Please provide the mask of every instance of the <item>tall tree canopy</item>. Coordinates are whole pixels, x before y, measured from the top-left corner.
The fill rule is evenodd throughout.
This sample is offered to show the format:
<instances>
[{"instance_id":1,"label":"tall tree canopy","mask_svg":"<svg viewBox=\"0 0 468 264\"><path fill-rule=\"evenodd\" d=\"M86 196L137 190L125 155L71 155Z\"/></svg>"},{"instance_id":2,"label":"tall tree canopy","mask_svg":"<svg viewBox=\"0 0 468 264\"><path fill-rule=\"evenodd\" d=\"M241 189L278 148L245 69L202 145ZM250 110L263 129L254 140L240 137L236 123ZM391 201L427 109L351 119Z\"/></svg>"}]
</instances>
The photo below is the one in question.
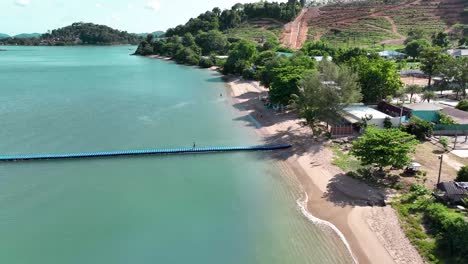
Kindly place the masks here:
<instances>
[{"instance_id":1,"label":"tall tree canopy","mask_svg":"<svg viewBox=\"0 0 468 264\"><path fill-rule=\"evenodd\" d=\"M242 74L245 70L249 70L252 66L253 58L257 51L254 43L247 41L241 40L235 44L231 51L230 50L229 56L224 66L223 71L225 73L233 73Z\"/></svg>"},{"instance_id":2,"label":"tall tree canopy","mask_svg":"<svg viewBox=\"0 0 468 264\"><path fill-rule=\"evenodd\" d=\"M415 147L418 143L414 136L402 131L399 129L389 129L383 130L372 127L368 127L363 135L357 140L353 142L351 153L359 159L363 165L371 165L379 167L381 171L386 166L402 167L406 165L410 162L411 158L410 154L415 151Z\"/></svg>"},{"instance_id":3,"label":"tall tree canopy","mask_svg":"<svg viewBox=\"0 0 468 264\"><path fill-rule=\"evenodd\" d=\"M299 89L297 94L292 95L293 106L298 110L299 114L311 127L315 127L320 121L330 123L338 119L341 111L351 103L359 102L361 98L360 87L357 75L344 65L338 66L331 62L323 61L318 64L318 71L311 72L307 73L303 79L299 83Z\"/></svg>"},{"instance_id":4,"label":"tall tree canopy","mask_svg":"<svg viewBox=\"0 0 468 264\"><path fill-rule=\"evenodd\" d=\"M442 53L442 52L441 48L437 47L431 47L433 48L428 48L424 49L421 53L420 62L421 60L421 69L425 74L429 75L428 86L431 86L432 82L432 78L435 74L439 73L444 62L449 55Z\"/></svg>"},{"instance_id":5,"label":"tall tree canopy","mask_svg":"<svg viewBox=\"0 0 468 264\"><path fill-rule=\"evenodd\" d=\"M356 57L349 60L348 64L354 71L358 72L359 80L363 97L363 101L366 103L376 103L388 96L392 96L403 87L400 77L397 71L395 63L381 58L372 58L361 56L360 57Z\"/></svg>"},{"instance_id":6,"label":"tall tree canopy","mask_svg":"<svg viewBox=\"0 0 468 264\"><path fill-rule=\"evenodd\" d=\"M405 52L414 59L418 58L423 50L426 48L430 47L430 43L425 39L416 39L418 40L414 40L406 44L405 48Z\"/></svg>"}]
</instances>

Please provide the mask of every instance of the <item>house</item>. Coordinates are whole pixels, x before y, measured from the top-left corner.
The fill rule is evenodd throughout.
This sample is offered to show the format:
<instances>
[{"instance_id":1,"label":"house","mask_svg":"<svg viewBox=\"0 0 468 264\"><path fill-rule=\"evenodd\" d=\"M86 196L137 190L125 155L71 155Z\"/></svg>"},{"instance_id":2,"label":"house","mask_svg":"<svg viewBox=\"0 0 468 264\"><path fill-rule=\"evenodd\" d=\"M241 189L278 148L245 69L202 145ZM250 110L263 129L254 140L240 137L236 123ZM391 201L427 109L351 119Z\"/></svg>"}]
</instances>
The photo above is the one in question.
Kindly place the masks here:
<instances>
[{"instance_id":1,"label":"house","mask_svg":"<svg viewBox=\"0 0 468 264\"><path fill-rule=\"evenodd\" d=\"M451 50L447 50L447 53L452 56L456 58L464 57L468 56L468 49L449 49Z\"/></svg>"},{"instance_id":2,"label":"house","mask_svg":"<svg viewBox=\"0 0 468 264\"><path fill-rule=\"evenodd\" d=\"M315 59L317 62L321 62L324 58L328 61L332 61L333 60L331 56L325 56L327 57L321 56L315 56L311 58Z\"/></svg>"},{"instance_id":3,"label":"house","mask_svg":"<svg viewBox=\"0 0 468 264\"><path fill-rule=\"evenodd\" d=\"M314 59L318 62L321 62L324 58L328 61L332 61L334 59L330 56L311 56L310 58ZM279 56L292 57L294 54L295 53L283 52L277 52L278 57Z\"/></svg>"},{"instance_id":4,"label":"house","mask_svg":"<svg viewBox=\"0 0 468 264\"><path fill-rule=\"evenodd\" d=\"M468 196L468 182L442 182L437 185L437 189L443 193L440 195L435 194L438 198L443 200L444 201L454 204L459 203L461 202L463 198L467 198Z\"/></svg>"},{"instance_id":5,"label":"house","mask_svg":"<svg viewBox=\"0 0 468 264\"><path fill-rule=\"evenodd\" d=\"M378 51L378 55L383 58L388 59L401 59L406 57L407 55L403 53L392 50L387 50L379 52Z\"/></svg>"},{"instance_id":6,"label":"house","mask_svg":"<svg viewBox=\"0 0 468 264\"><path fill-rule=\"evenodd\" d=\"M377 110L377 109L373 108L369 106L361 105L352 105L343 109L342 118L348 122L353 125L357 125L362 124L363 120L367 120L367 125L374 125L379 128L384 128L384 119L389 118L395 128L400 125L400 117L393 117Z\"/></svg>"},{"instance_id":7,"label":"house","mask_svg":"<svg viewBox=\"0 0 468 264\"><path fill-rule=\"evenodd\" d=\"M416 69L412 69L408 70L403 70L399 71L400 75L404 77L412 77L421 78L425 78L427 77L425 73L423 71Z\"/></svg>"},{"instance_id":8,"label":"house","mask_svg":"<svg viewBox=\"0 0 468 264\"><path fill-rule=\"evenodd\" d=\"M277 52L278 57L279 56L292 57L294 54L295 53L285 52Z\"/></svg>"}]
</instances>

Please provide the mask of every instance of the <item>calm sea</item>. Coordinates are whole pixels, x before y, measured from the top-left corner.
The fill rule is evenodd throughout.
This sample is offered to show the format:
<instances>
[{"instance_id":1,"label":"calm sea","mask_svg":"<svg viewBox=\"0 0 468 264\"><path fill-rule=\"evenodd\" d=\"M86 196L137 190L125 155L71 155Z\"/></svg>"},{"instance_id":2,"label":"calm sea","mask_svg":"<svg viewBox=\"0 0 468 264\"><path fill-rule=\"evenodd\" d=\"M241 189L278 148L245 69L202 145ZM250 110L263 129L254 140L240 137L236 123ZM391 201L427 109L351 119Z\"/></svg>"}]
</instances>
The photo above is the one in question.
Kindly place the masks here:
<instances>
[{"instance_id":1,"label":"calm sea","mask_svg":"<svg viewBox=\"0 0 468 264\"><path fill-rule=\"evenodd\" d=\"M194 155L5 163L0 163L0 263L68 264L99 263L226 263L238 264L261 263L351 263L351 258L344 245L335 235L318 227L302 215L295 201L302 196L293 178L285 170L258 153ZM124 150L146 148L190 147L195 141L197 146L232 145L247 145L260 143L252 129L247 127L241 114L227 103L224 83L216 73L157 60L133 56L134 47L6 47L7 51L0 51L0 150L2 154Z\"/></svg>"}]
</instances>

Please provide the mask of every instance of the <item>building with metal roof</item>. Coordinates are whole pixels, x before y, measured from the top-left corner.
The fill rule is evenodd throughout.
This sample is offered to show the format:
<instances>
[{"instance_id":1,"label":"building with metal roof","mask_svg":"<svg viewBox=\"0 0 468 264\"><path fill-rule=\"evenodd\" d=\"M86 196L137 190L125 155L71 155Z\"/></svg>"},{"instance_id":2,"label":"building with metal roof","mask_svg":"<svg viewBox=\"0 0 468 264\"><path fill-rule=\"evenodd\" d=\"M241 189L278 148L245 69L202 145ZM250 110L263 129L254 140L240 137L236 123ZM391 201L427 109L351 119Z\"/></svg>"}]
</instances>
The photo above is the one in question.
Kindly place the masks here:
<instances>
[{"instance_id":1,"label":"building with metal roof","mask_svg":"<svg viewBox=\"0 0 468 264\"><path fill-rule=\"evenodd\" d=\"M463 198L467 198L468 196L468 182L442 182L437 185L437 189L443 192L444 193L441 198L446 201L452 203L460 203Z\"/></svg>"}]
</instances>

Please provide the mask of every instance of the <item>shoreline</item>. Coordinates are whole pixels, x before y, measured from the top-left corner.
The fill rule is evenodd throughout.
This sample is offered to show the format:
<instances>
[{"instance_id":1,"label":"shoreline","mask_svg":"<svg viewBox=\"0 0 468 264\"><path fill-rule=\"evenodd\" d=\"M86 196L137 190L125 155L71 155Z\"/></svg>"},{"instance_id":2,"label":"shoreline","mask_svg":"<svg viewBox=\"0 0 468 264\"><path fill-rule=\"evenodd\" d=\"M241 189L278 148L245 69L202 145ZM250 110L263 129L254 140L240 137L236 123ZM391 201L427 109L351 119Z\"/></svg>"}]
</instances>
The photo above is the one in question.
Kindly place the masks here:
<instances>
[{"instance_id":1,"label":"shoreline","mask_svg":"<svg viewBox=\"0 0 468 264\"><path fill-rule=\"evenodd\" d=\"M247 115L253 124L253 128L265 143L293 143L293 149L285 150L278 154L271 154L271 159L286 165L293 173L304 191L305 201L298 201L298 205L305 217L315 223L325 222L340 237L356 263L424 263L418 252L411 244L400 227L398 217L390 206L380 207L367 206L368 202L374 202L390 195L382 190L378 190L347 176L338 168L331 164L333 153L324 142L314 142L310 128L298 125L300 120L292 113L277 113L272 110L267 110L258 98L267 94L267 90L255 81L246 81L236 76L223 76L232 101L231 105L239 110L243 114ZM312 219L306 215L311 214Z\"/></svg>"},{"instance_id":2,"label":"shoreline","mask_svg":"<svg viewBox=\"0 0 468 264\"><path fill-rule=\"evenodd\" d=\"M399 224L399 220L395 212L390 206L380 207L370 207L367 203L377 201L390 195L384 191L373 188L366 184L346 176L343 171L331 164L333 153L327 146L325 142L315 142L310 128L299 126L300 119L293 113L279 113L264 108L263 102L259 100L260 96L267 96L267 90L256 81L246 81L240 77L228 75L222 75L230 101L228 105L237 109L248 118L257 134L265 143L274 144L289 143L293 145L292 149L271 154L269 158L288 167L299 182L301 188L304 192L305 200L297 200L297 205L305 217L315 224L325 223L343 241L355 263L425 263L417 251L406 237ZM171 58L155 55L145 57L170 61ZM218 72L216 67L206 69Z\"/></svg>"}]
</instances>

